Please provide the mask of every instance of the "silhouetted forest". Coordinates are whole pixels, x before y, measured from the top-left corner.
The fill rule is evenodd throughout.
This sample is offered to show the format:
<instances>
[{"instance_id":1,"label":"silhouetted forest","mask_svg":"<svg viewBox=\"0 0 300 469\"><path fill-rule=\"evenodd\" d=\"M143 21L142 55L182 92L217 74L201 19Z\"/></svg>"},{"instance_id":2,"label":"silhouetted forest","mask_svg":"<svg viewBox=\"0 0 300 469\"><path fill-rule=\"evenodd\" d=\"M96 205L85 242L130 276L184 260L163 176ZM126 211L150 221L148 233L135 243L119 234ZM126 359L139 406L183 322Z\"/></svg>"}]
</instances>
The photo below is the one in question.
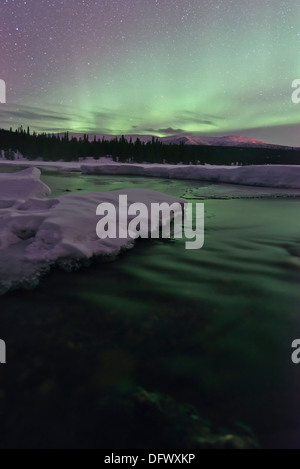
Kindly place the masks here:
<instances>
[{"instance_id":1,"label":"silhouetted forest","mask_svg":"<svg viewBox=\"0 0 300 469\"><path fill-rule=\"evenodd\" d=\"M159 142L154 136L149 143L143 143L138 139L134 142L128 141L123 137L109 141L102 139L95 139L91 142L86 134L81 139L70 138L68 133L57 135L31 133L29 127L25 130L21 127L15 131L11 130L0 130L0 148L4 153L4 157L11 160L15 158L15 153L19 153L30 160L62 161L76 161L81 158L92 157L96 159L106 156L111 157L114 161L139 163L146 162L150 163L193 164L204 164L227 165L238 164L242 165L259 164L281 164L300 165L300 151L296 149L288 149L284 147L278 149L270 148L236 147L206 146L190 146L182 144L166 144Z\"/></svg>"}]
</instances>

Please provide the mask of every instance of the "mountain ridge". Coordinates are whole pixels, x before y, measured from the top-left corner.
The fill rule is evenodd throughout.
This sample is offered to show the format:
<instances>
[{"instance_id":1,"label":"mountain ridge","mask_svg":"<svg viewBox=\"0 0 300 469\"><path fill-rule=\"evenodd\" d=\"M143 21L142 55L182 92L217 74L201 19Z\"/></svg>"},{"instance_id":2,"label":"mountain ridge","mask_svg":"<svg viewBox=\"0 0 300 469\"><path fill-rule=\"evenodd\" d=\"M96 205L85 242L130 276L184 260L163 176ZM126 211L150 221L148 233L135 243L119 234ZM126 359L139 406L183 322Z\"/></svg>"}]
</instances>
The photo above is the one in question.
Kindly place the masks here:
<instances>
[{"instance_id":1,"label":"mountain ridge","mask_svg":"<svg viewBox=\"0 0 300 469\"><path fill-rule=\"evenodd\" d=\"M262 148L285 149L292 149L297 147L282 145L268 143L258 139L233 135L218 137L195 136L186 134L162 137L152 136L154 135L123 134L124 138L128 141L132 140L134 143L138 138L141 142L146 143L151 142L153 138L158 141L167 145L176 144L180 144L196 146L222 146ZM104 139L110 141L116 138L120 139L122 135L103 134L91 133L76 133L68 132L69 138L75 138L79 139L84 137L84 134L88 136L89 141L93 141L95 137L100 140ZM60 133L56 135L62 136L66 133Z\"/></svg>"}]
</instances>

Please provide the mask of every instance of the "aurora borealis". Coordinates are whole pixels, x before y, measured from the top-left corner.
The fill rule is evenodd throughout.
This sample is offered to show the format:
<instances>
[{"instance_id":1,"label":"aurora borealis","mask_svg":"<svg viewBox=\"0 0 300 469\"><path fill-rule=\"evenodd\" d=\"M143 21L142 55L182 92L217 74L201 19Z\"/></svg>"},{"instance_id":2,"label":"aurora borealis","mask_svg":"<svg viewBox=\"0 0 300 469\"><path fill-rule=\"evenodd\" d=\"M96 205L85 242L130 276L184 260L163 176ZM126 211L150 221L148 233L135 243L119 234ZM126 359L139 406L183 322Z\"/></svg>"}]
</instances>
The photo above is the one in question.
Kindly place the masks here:
<instances>
[{"instance_id":1,"label":"aurora borealis","mask_svg":"<svg viewBox=\"0 0 300 469\"><path fill-rule=\"evenodd\" d=\"M7 104L0 106L0 126L5 128L29 125L34 130L52 132L64 131L121 134L151 134L160 135L187 134L215 136L234 134L262 139L274 143L300 146L300 106L292 103L292 81L300 76L300 3L274 0L91 0L0 0L0 77L7 83Z\"/></svg>"}]
</instances>

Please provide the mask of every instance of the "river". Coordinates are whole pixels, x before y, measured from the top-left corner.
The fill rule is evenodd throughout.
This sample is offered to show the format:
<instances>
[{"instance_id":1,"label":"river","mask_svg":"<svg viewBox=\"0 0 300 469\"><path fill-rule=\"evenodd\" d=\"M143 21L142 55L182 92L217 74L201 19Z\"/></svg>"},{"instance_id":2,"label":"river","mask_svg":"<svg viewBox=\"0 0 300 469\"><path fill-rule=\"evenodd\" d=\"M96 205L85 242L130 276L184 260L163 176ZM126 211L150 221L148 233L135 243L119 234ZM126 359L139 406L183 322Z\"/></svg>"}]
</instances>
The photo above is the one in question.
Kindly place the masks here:
<instances>
[{"instance_id":1,"label":"river","mask_svg":"<svg viewBox=\"0 0 300 469\"><path fill-rule=\"evenodd\" d=\"M133 187L152 189L183 198L188 202L201 201L205 203L205 246L197 252L184 249L184 240L143 240L111 262L99 262L69 274L55 268L36 289L10 292L1 298L1 337L7 343L7 363L0 388L0 408L3 419L0 437L2 447L111 447L119 448L140 445L135 424L128 416L122 396L132 394L139 387L151 392L169 396L177 402L195 407L203 418L229 428L239 422L252 429L260 445L265 448L300 447L300 367L291 362L291 342L300 337L300 192L241 186L209 184L200 182L119 176L85 176L78 173L64 173L42 170L42 180L51 187L53 197L70 192L83 192L117 190ZM149 448L161 444L154 433L148 433Z\"/></svg>"}]
</instances>

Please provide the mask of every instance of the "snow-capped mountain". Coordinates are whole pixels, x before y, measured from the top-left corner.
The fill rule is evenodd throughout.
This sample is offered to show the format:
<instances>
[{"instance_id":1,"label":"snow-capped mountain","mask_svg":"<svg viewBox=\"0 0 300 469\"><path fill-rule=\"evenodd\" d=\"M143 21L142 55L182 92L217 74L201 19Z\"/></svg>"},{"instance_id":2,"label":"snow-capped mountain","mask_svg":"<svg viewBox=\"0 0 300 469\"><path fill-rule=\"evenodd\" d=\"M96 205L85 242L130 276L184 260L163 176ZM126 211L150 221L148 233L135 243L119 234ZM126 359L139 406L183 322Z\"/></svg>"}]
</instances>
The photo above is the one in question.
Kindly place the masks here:
<instances>
[{"instance_id":1,"label":"snow-capped mountain","mask_svg":"<svg viewBox=\"0 0 300 469\"><path fill-rule=\"evenodd\" d=\"M270 144L258 139L238 136L209 137L185 135L174 135L176 136L158 137L153 137L160 142L167 144L201 145L210 146L252 147L279 148L292 148L290 147L285 147L278 145ZM138 139L145 143L152 141L153 135L124 135L125 139L128 141L132 140L134 142ZM97 134L87 134L90 141L93 141L96 136L96 139L104 139L109 141L116 138L121 138L121 135ZM69 138L83 138L84 134L82 133L69 133Z\"/></svg>"},{"instance_id":2,"label":"snow-capped mountain","mask_svg":"<svg viewBox=\"0 0 300 469\"><path fill-rule=\"evenodd\" d=\"M177 136L175 137L166 137L159 139L169 144L176 143L183 143L186 145L197 145L220 146L258 146L262 147L267 145L270 146L266 142L252 138L241 137L237 136L211 137L187 136Z\"/></svg>"}]
</instances>

